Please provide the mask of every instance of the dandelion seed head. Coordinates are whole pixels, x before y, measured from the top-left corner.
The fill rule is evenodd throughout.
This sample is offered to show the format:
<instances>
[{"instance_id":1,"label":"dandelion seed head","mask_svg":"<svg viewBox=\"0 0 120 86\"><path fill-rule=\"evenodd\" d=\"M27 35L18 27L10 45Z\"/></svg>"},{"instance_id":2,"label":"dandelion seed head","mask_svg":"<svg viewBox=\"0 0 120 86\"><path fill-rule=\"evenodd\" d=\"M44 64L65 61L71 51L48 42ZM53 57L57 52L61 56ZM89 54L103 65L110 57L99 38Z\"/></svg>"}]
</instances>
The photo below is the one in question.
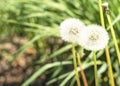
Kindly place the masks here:
<instances>
[{"instance_id":1,"label":"dandelion seed head","mask_svg":"<svg viewBox=\"0 0 120 86\"><path fill-rule=\"evenodd\" d=\"M103 4L102 2L102 7L108 7L108 2L104 2Z\"/></svg>"},{"instance_id":2,"label":"dandelion seed head","mask_svg":"<svg viewBox=\"0 0 120 86\"><path fill-rule=\"evenodd\" d=\"M70 42L74 42L73 43L77 42L77 41L79 37L79 35L81 31L84 27L84 25L80 20L73 18L69 18L65 20L60 24L60 34L63 40Z\"/></svg>"},{"instance_id":3,"label":"dandelion seed head","mask_svg":"<svg viewBox=\"0 0 120 86\"><path fill-rule=\"evenodd\" d=\"M80 40L79 44L83 46L86 50L99 50L104 49L108 42L109 38L108 34L106 30L100 26L96 25L90 25L86 27L86 30L85 28L81 35L83 36L80 36Z\"/></svg>"}]
</instances>

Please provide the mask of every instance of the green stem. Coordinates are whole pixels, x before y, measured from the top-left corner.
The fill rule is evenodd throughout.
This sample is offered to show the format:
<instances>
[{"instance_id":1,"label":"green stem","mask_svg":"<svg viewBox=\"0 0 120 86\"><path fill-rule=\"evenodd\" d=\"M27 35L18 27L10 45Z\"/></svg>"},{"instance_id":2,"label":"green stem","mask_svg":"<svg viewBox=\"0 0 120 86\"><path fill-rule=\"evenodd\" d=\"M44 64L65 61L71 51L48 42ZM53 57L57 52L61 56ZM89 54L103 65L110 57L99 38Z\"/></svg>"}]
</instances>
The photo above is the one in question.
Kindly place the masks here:
<instances>
[{"instance_id":1,"label":"green stem","mask_svg":"<svg viewBox=\"0 0 120 86\"><path fill-rule=\"evenodd\" d=\"M104 28L105 26L103 13L102 6L101 7L102 3L101 5L102 1L100 0L99 1L99 6L100 14L101 24Z\"/></svg>"},{"instance_id":2,"label":"green stem","mask_svg":"<svg viewBox=\"0 0 120 86\"><path fill-rule=\"evenodd\" d=\"M98 81L97 72L97 68L96 55L96 51L93 51L93 55L94 63L94 67L95 79L95 86L98 86Z\"/></svg>"},{"instance_id":3,"label":"green stem","mask_svg":"<svg viewBox=\"0 0 120 86\"><path fill-rule=\"evenodd\" d=\"M106 57L108 66L108 71L110 75L110 78L111 86L114 86L114 81L112 68L110 59L110 55L108 46L108 44L105 48ZM101 5L102 1L100 0L99 0L99 4L100 14L101 23L103 28L105 28L105 26L103 14L102 6Z\"/></svg>"},{"instance_id":4,"label":"green stem","mask_svg":"<svg viewBox=\"0 0 120 86\"><path fill-rule=\"evenodd\" d=\"M83 80L84 86L88 86L87 80L83 69L82 67L81 58L80 59L81 55L77 54L77 58L79 66L81 70L80 73L81 71L81 75Z\"/></svg>"},{"instance_id":5,"label":"green stem","mask_svg":"<svg viewBox=\"0 0 120 86\"><path fill-rule=\"evenodd\" d=\"M76 76L77 84L79 86L81 86L79 76L77 69L77 64L76 60L75 47L73 42L72 44L72 50L73 58L74 68Z\"/></svg>"},{"instance_id":6,"label":"green stem","mask_svg":"<svg viewBox=\"0 0 120 86\"><path fill-rule=\"evenodd\" d=\"M115 47L116 50L119 63L120 65L120 53L117 41L115 34L114 29L111 22L110 16L107 11L106 14L110 27L110 28L112 35Z\"/></svg>"},{"instance_id":7,"label":"green stem","mask_svg":"<svg viewBox=\"0 0 120 86\"><path fill-rule=\"evenodd\" d=\"M111 86L115 86L114 82L114 78L112 68L110 58L108 47L107 45L105 49L106 53L107 61L108 65L108 69L110 80Z\"/></svg>"}]
</instances>

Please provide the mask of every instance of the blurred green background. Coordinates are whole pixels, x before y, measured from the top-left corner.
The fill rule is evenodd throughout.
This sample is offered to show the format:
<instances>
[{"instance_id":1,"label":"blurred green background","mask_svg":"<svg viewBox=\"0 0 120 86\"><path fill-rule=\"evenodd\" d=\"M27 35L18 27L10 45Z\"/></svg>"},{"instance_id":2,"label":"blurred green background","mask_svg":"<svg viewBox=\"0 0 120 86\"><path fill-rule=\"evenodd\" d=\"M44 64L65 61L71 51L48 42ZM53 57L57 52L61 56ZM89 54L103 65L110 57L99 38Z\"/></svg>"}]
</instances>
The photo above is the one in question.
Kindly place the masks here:
<instances>
[{"instance_id":1,"label":"blurred green background","mask_svg":"<svg viewBox=\"0 0 120 86\"><path fill-rule=\"evenodd\" d=\"M71 51L71 44L65 42L61 40L59 33L59 26L61 22L67 18L77 18L84 22L87 25L92 24L96 24L101 25L100 22L98 0L0 0L0 85L3 86L40 86L76 86L76 82L73 70L72 56ZM120 49L120 0L103 0L103 2L107 1L109 4L110 14L116 35ZM111 31L110 33L108 22L104 14L105 20L105 24L110 37L109 44L109 48L114 76L116 86L120 86L120 69L115 49L113 40L111 37ZM99 62L98 69L99 82L100 86L109 86L109 76L107 68L106 58L104 50L97 52L98 62ZM89 51L85 51L85 56L81 59L83 64L83 68L85 72L89 85L90 86L94 86L94 74L92 58L92 53ZM79 46L76 46L76 49L79 50ZM81 80L82 83L82 77Z\"/></svg>"}]
</instances>

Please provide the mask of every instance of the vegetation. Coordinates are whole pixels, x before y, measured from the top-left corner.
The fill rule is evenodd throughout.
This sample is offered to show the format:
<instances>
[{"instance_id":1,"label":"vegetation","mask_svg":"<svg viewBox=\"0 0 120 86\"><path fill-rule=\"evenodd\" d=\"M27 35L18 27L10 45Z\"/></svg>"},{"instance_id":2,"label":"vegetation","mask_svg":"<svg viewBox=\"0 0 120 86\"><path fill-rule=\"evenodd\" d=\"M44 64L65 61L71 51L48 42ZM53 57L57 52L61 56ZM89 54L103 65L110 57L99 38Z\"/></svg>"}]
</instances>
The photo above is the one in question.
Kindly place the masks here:
<instances>
[{"instance_id":1,"label":"vegetation","mask_svg":"<svg viewBox=\"0 0 120 86\"><path fill-rule=\"evenodd\" d=\"M40 86L76 86L76 80L74 71L73 66L72 57L72 53L71 51L72 45L68 43L63 41L60 37L59 30L59 26L61 22L67 18L77 18L84 22L87 25L92 24L96 24L101 25L100 16L99 5L98 0L0 0L0 43L4 39L7 41L11 41L12 43L12 39L17 36L18 37L27 38L28 41L21 45L17 45L17 50L8 55L7 53L7 58L6 60L3 54L6 52L1 51L0 56L2 59L8 61L10 66L9 68L11 68L12 64L16 61L24 54L25 54L26 50L32 47L36 51L34 55L35 59L27 65L28 66L23 69L25 70L28 68L33 68L33 70L36 66L38 68L30 74L26 79L22 81L17 85L16 86L20 85L24 86L31 85L37 81L41 80L39 77L43 75L45 76L45 78L42 82L37 85ZM105 13L104 11L105 27L106 27L110 37L109 44L110 59L112 64L113 74L114 74L115 86L119 86L120 84L120 71L119 64L116 51L111 33L109 24ZM98 69L97 70L98 74L99 86L108 86L109 84L109 76L107 63L106 59L106 55L104 50L103 50L96 52L97 54L97 65ZM118 0L106 0L109 4L110 15L114 29L118 44L120 50L120 4L119 6L120 1ZM95 81L93 68L94 70L94 63L92 58L93 56L92 52L88 51L85 50L85 55L81 58L83 70L84 70L89 86L94 86L94 81ZM80 46L76 45L76 50L80 51ZM80 76L81 82L81 84L83 84L82 79ZM79 65L78 67L78 71L80 71ZM105 0L102 1L105 2Z\"/></svg>"}]
</instances>

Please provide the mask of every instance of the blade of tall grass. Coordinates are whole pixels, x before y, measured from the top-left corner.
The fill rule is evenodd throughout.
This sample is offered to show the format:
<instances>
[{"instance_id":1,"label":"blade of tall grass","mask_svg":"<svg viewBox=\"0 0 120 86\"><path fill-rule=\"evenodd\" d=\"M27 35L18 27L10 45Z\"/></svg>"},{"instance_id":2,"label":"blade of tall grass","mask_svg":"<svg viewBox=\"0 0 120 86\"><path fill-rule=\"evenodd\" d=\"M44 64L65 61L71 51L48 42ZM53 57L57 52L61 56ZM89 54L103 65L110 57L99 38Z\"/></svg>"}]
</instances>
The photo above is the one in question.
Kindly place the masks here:
<instances>
[{"instance_id":1,"label":"blade of tall grass","mask_svg":"<svg viewBox=\"0 0 120 86\"><path fill-rule=\"evenodd\" d=\"M27 86L31 83L39 76L47 70L53 67L59 66L62 65L68 65L73 63L70 61L61 61L63 62L58 62L50 63L45 65L33 74L28 80L24 82L21 86Z\"/></svg>"},{"instance_id":2,"label":"blade of tall grass","mask_svg":"<svg viewBox=\"0 0 120 86\"><path fill-rule=\"evenodd\" d=\"M67 45L61 48L55 52L50 55L50 58L53 58L67 51L71 49L72 45L70 44Z\"/></svg>"},{"instance_id":3,"label":"blade of tall grass","mask_svg":"<svg viewBox=\"0 0 120 86\"><path fill-rule=\"evenodd\" d=\"M120 13L114 20L112 23L112 27L113 26L120 21ZM110 24L109 27L106 29L109 30L110 28Z\"/></svg>"},{"instance_id":4,"label":"blade of tall grass","mask_svg":"<svg viewBox=\"0 0 120 86\"><path fill-rule=\"evenodd\" d=\"M46 34L40 34L39 36L39 34L34 37L20 48L20 49L15 52L15 54L18 56L12 60L14 61L14 59L15 61L17 57L23 53L28 46L30 46L30 44L31 44L37 40L41 39L42 38L48 37L54 35L55 32L51 32L50 34L50 32L46 32Z\"/></svg>"},{"instance_id":5,"label":"blade of tall grass","mask_svg":"<svg viewBox=\"0 0 120 86\"><path fill-rule=\"evenodd\" d=\"M63 70L62 66L55 68L53 74L52 73L51 78L57 77L61 72Z\"/></svg>"},{"instance_id":6,"label":"blade of tall grass","mask_svg":"<svg viewBox=\"0 0 120 86\"><path fill-rule=\"evenodd\" d=\"M70 86L74 86L76 79L74 76L71 81Z\"/></svg>"},{"instance_id":7,"label":"blade of tall grass","mask_svg":"<svg viewBox=\"0 0 120 86\"><path fill-rule=\"evenodd\" d=\"M50 80L45 84L48 85L48 86L53 83L63 79L68 76L71 72L70 72L63 74L57 77Z\"/></svg>"}]
</instances>

